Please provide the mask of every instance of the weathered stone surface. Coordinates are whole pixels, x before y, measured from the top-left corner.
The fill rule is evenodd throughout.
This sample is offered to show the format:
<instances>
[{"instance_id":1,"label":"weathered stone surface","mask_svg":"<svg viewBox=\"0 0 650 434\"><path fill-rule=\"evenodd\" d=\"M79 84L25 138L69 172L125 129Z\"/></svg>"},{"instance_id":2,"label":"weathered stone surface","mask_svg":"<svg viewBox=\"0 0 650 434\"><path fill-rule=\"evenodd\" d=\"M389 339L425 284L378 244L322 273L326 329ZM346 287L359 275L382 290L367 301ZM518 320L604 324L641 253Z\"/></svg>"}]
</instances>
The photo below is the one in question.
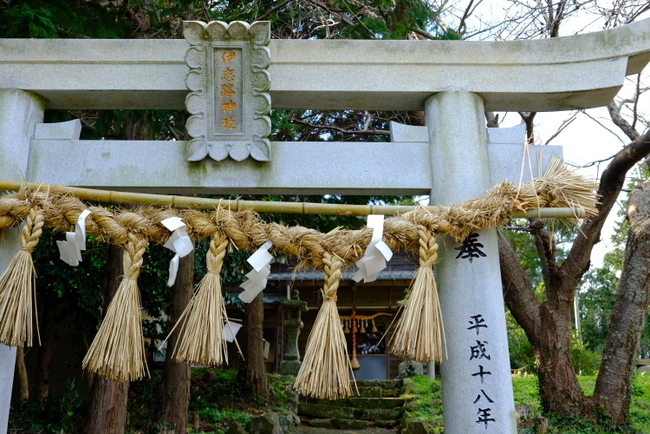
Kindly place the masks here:
<instances>
[{"instance_id":1,"label":"weathered stone surface","mask_svg":"<svg viewBox=\"0 0 650 434\"><path fill-rule=\"evenodd\" d=\"M296 413L298 412L299 396L292 388L291 386L287 386L285 390L285 394L288 398L287 409L292 411L292 412Z\"/></svg>"},{"instance_id":2,"label":"weathered stone surface","mask_svg":"<svg viewBox=\"0 0 650 434\"><path fill-rule=\"evenodd\" d=\"M411 395L415 390L415 384L411 378L405 378L403 384L403 394L406 395Z\"/></svg>"},{"instance_id":3,"label":"weathered stone surface","mask_svg":"<svg viewBox=\"0 0 650 434\"><path fill-rule=\"evenodd\" d=\"M393 379L389 380L361 380L357 381L358 388L365 387L379 387L383 389L398 389L402 387L403 383L402 379Z\"/></svg>"},{"instance_id":4,"label":"weathered stone surface","mask_svg":"<svg viewBox=\"0 0 650 434\"><path fill-rule=\"evenodd\" d=\"M348 405L355 408L364 409L388 409L392 408L401 407L404 405L404 399L396 397L379 397L375 398L365 397L360 398L350 398L348 401Z\"/></svg>"},{"instance_id":5,"label":"weathered stone surface","mask_svg":"<svg viewBox=\"0 0 650 434\"><path fill-rule=\"evenodd\" d=\"M385 397L397 397L401 396L402 393L402 389L382 389L382 396Z\"/></svg>"},{"instance_id":6,"label":"weathered stone surface","mask_svg":"<svg viewBox=\"0 0 650 434\"><path fill-rule=\"evenodd\" d=\"M399 421L393 420L374 420L374 425L379 428L392 428L396 427Z\"/></svg>"},{"instance_id":7,"label":"weathered stone surface","mask_svg":"<svg viewBox=\"0 0 650 434\"><path fill-rule=\"evenodd\" d=\"M406 413L402 419L400 426L400 434L428 434L428 429L427 425L423 422L417 419L412 417L410 414Z\"/></svg>"},{"instance_id":8,"label":"weathered stone surface","mask_svg":"<svg viewBox=\"0 0 650 434\"><path fill-rule=\"evenodd\" d=\"M65 140L79 140L82 127L80 119L75 119L70 121L49 123L38 123L35 128L34 139Z\"/></svg>"},{"instance_id":9,"label":"weathered stone surface","mask_svg":"<svg viewBox=\"0 0 650 434\"><path fill-rule=\"evenodd\" d=\"M228 428L225 432L225 434L248 434L248 432L242 426L239 422L233 422Z\"/></svg>"},{"instance_id":10,"label":"weathered stone surface","mask_svg":"<svg viewBox=\"0 0 650 434\"><path fill-rule=\"evenodd\" d=\"M281 425L277 414L272 412L268 412L260 416L253 419L248 423L246 427L246 431L250 434L284 434L284 431Z\"/></svg>"},{"instance_id":11,"label":"weathered stone surface","mask_svg":"<svg viewBox=\"0 0 650 434\"><path fill-rule=\"evenodd\" d=\"M343 398L334 400L320 399L316 399L315 402L316 404L332 406L344 407L348 407L353 406L351 403L351 398Z\"/></svg>"},{"instance_id":12,"label":"weathered stone surface","mask_svg":"<svg viewBox=\"0 0 650 434\"><path fill-rule=\"evenodd\" d=\"M299 425L301 421L296 413L287 409L276 412L281 426L284 432L286 432Z\"/></svg>"},{"instance_id":13,"label":"weathered stone surface","mask_svg":"<svg viewBox=\"0 0 650 434\"><path fill-rule=\"evenodd\" d=\"M299 414L309 416L321 418L340 418L353 419L355 416L354 408L347 408L331 406L319 404L299 404Z\"/></svg>"},{"instance_id":14,"label":"weathered stone surface","mask_svg":"<svg viewBox=\"0 0 650 434\"><path fill-rule=\"evenodd\" d=\"M477 92L484 98L487 111L528 111L573 109L607 105L624 81L624 75L639 73L650 59L650 22L646 20L606 31L570 37L499 42L435 41L397 41L271 40L269 48L273 56L269 70L272 81L270 93L275 109L349 109L422 110L426 96L449 89ZM37 92L48 100L49 108L99 108L183 109L187 91L184 81L188 69L182 60L189 44L183 40L23 40L1 39L0 44L3 62L0 66L0 88L18 88Z\"/></svg>"},{"instance_id":15,"label":"weathered stone surface","mask_svg":"<svg viewBox=\"0 0 650 434\"><path fill-rule=\"evenodd\" d=\"M14 179L18 180L28 172L29 144L35 129L35 125L43 121L43 109L46 103L34 94L14 89L0 89L0 171L4 179ZM16 347L11 347L0 344L0 433L7 432L9 411L10 407L16 356ZM4 273L15 254L20 250L20 244L21 234L19 228L8 228L3 231L2 238L2 248L0 256L0 274Z\"/></svg>"},{"instance_id":16,"label":"weathered stone surface","mask_svg":"<svg viewBox=\"0 0 650 434\"><path fill-rule=\"evenodd\" d=\"M311 419L307 421L306 420L306 424L315 428L331 429L335 428L333 426L330 418L327 418L323 419Z\"/></svg>"},{"instance_id":17,"label":"weathered stone surface","mask_svg":"<svg viewBox=\"0 0 650 434\"><path fill-rule=\"evenodd\" d=\"M216 163L186 163L184 148L188 142L178 141L138 141L137 146L129 141L99 141L33 140L27 181L101 188L135 188L163 193L204 193L243 194L264 192L271 194L299 193L320 194L428 194L431 187L431 169L428 161L429 145L425 143L356 143L354 147L344 142L272 142L274 162L263 165L250 160L239 162L227 160ZM523 146L507 145L489 146L491 166L502 167L490 181L491 185L509 178L519 180L520 168L513 169L509 162L522 160ZM539 149L543 154L544 168L552 156L562 156L560 146L529 146L533 165ZM66 171L48 163L56 159L66 154ZM326 174L339 172L343 160L347 171L338 177L325 179ZM395 174L387 184L386 174ZM22 175L11 180L23 180Z\"/></svg>"},{"instance_id":18,"label":"weathered stone surface","mask_svg":"<svg viewBox=\"0 0 650 434\"><path fill-rule=\"evenodd\" d=\"M446 337L448 357L441 362L442 394L445 430L451 433L464 433L475 432L477 428L476 420L480 419L487 434L512 434L517 433L507 337L497 243L496 228L489 228L475 232L473 236L480 244L481 258L458 257L459 249L463 244L446 239L439 241L439 261L436 267L436 280L438 284L440 305L447 306L442 312ZM433 178L430 198L435 204L450 205L475 197L489 188L490 170L483 100L475 94L464 92L442 92L428 98L425 114L432 145L431 161ZM468 352L489 341L487 357L472 357ZM482 418L474 417L483 408Z\"/></svg>"},{"instance_id":19,"label":"weathered stone surface","mask_svg":"<svg viewBox=\"0 0 650 434\"><path fill-rule=\"evenodd\" d=\"M639 366L641 367L637 368L637 373L643 375L650 375L650 366Z\"/></svg>"},{"instance_id":20,"label":"weathered stone surface","mask_svg":"<svg viewBox=\"0 0 650 434\"><path fill-rule=\"evenodd\" d=\"M333 427L337 429L353 430L364 429L368 428L368 422L364 420L339 419L335 418L334 417L331 421Z\"/></svg>"},{"instance_id":21,"label":"weathered stone surface","mask_svg":"<svg viewBox=\"0 0 650 434\"><path fill-rule=\"evenodd\" d=\"M405 379L403 378L408 378L416 376L423 376L424 370L421 362L417 362L412 360L403 360L398 366L398 378Z\"/></svg>"},{"instance_id":22,"label":"weathered stone surface","mask_svg":"<svg viewBox=\"0 0 650 434\"><path fill-rule=\"evenodd\" d=\"M400 418L403 412L403 408L394 408L392 409L355 409L354 413L355 419L372 420L392 420Z\"/></svg>"},{"instance_id":23,"label":"weathered stone surface","mask_svg":"<svg viewBox=\"0 0 650 434\"><path fill-rule=\"evenodd\" d=\"M381 387L364 387L360 386L358 387L359 393L359 395L363 397L381 397L382 395L382 391ZM355 391L356 393L356 389L354 389Z\"/></svg>"},{"instance_id":24,"label":"weathered stone surface","mask_svg":"<svg viewBox=\"0 0 650 434\"><path fill-rule=\"evenodd\" d=\"M199 161L208 156L217 161L230 157L238 162L250 157L258 161L270 161L270 143L267 138L271 130L270 113L271 103L268 93L271 81L266 71L270 62L270 52L266 47L270 40L270 22L264 21L249 24L239 21L228 23L217 21L206 23L198 21L184 21L184 37L191 44L184 58L190 70L185 79L189 93L186 98L186 109L191 114L186 123L188 134L193 138L187 145L187 161Z\"/></svg>"}]
</instances>

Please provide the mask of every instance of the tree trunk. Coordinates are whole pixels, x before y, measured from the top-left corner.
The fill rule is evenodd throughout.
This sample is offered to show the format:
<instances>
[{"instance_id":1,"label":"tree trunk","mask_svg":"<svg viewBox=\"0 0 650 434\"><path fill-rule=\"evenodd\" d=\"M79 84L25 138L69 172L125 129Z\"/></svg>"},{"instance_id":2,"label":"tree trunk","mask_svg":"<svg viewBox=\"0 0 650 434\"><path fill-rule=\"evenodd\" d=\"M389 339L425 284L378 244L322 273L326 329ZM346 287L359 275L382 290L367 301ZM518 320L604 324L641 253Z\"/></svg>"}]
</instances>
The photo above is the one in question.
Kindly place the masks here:
<instances>
[{"instance_id":1,"label":"tree trunk","mask_svg":"<svg viewBox=\"0 0 650 434\"><path fill-rule=\"evenodd\" d=\"M632 382L641 334L644 328L645 316L650 299L650 225L650 184L644 183L633 190L630 196L628 207L629 230L625 253L625 260L614 309L604 348L601 366L594 393L595 404L606 408L614 423L622 424L626 422L629 411Z\"/></svg>"},{"instance_id":2,"label":"tree trunk","mask_svg":"<svg viewBox=\"0 0 650 434\"><path fill-rule=\"evenodd\" d=\"M557 309L545 305L541 310L541 329L538 334L538 339L533 345L536 362L542 409L547 413L556 413L568 415L575 415L580 414L589 419L593 418L593 412L589 401L585 396L578 382L572 358L571 346L572 328L571 308L565 300Z\"/></svg>"},{"instance_id":3,"label":"tree trunk","mask_svg":"<svg viewBox=\"0 0 650 434\"><path fill-rule=\"evenodd\" d=\"M247 387L252 389L256 396L264 397L268 396L268 392L264 361L263 350L264 345L263 338L263 321L264 317L263 296L262 292L249 303L245 305L246 321L245 326L246 336L245 349L244 353L245 359L244 377Z\"/></svg>"},{"instance_id":4,"label":"tree trunk","mask_svg":"<svg viewBox=\"0 0 650 434\"><path fill-rule=\"evenodd\" d=\"M41 402L49 395L50 387L50 374L55 336L57 305L53 297L48 297L43 309L43 318L40 325L43 334L41 344L39 348L37 367L35 390L35 399Z\"/></svg>"},{"instance_id":5,"label":"tree trunk","mask_svg":"<svg viewBox=\"0 0 650 434\"><path fill-rule=\"evenodd\" d=\"M16 354L16 375L18 376L19 386L19 395L21 400L29 399L29 381L26 367L25 362L25 352L23 346L18 346Z\"/></svg>"},{"instance_id":6,"label":"tree trunk","mask_svg":"<svg viewBox=\"0 0 650 434\"><path fill-rule=\"evenodd\" d=\"M125 427L127 411L127 403L129 382L118 382L97 376L94 380L90 391L87 414L82 433L87 434L101 433L106 434L123 434ZM120 280L124 272L122 258L123 250L117 246L111 245L108 250L107 267L107 280L104 298L104 313L118 288Z\"/></svg>"},{"instance_id":7,"label":"tree trunk","mask_svg":"<svg viewBox=\"0 0 650 434\"><path fill-rule=\"evenodd\" d=\"M618 424L624 423L629 403L631 365L638 343L638 330L643 324L643 313L648 303L643 272L647 274L650 263L640 243L645 242L640 233L628 240L628 249L621 284L613 315L608 338L605 343L603 363L599 372L594 398L585 398L578 385L570 354L571 330L571 314L575 292L582 277L589 267L590 256L594 246L599 241L602 228L626 180L626 172L650 153L650 131L635 139L615 155L601 176L598 192L599 196L598 215L583 222L566 258L560 266L556 263L552 243L531 225L531 230L542 244L538 248L543 264L547 298L545 302L538 301L531 284L512 247L503 236L499 236L499 251L504 289L504 298L511 312L525 332L533 347L539 370L540 398L545 411L571 417L578 415L592 419L607 414ZM637 205L635 209L641 208L646 209L646 205ZM637 222L644 217L634 216Z\"/></svg>"},{"instance_id":8,"label":"tree trunk","mask_svg":"<svg viewBox=\"0 0 650 434\"><path fill-rule=\"evenodd\" d=\"M171 355L178 342L178 329L176 329L169 338L168 343L161 389L161 403L162 407L159 422L160 434L186 434L187 430L190 393L190 379L191 373L189 364L179 363L172 359ZM194 250L192 252L180 260L179 268L175 283L171 290L171 307L169 313L169 329L173 327L192 297L193 289L194 265Z\"/></svg>"},{"instance_id":9,"label":"tree trunk","mask_svg":"<svg viewBox=\"0 0 650 434\"><path fill-rule=\"evenodd\" d=\"M504 299L508 308L524 331L532 345L535 358L542 406L545 412L558 412L566 414L590 414L591 411L578 383L571 357L571 313L572 299L558 297L556 293L549 291L549 299L544 304L536 298L530 281L519 261L515 251L504 236L500 232L498 236L501 272L504 289Z\"/></svg>"}]
</instances>

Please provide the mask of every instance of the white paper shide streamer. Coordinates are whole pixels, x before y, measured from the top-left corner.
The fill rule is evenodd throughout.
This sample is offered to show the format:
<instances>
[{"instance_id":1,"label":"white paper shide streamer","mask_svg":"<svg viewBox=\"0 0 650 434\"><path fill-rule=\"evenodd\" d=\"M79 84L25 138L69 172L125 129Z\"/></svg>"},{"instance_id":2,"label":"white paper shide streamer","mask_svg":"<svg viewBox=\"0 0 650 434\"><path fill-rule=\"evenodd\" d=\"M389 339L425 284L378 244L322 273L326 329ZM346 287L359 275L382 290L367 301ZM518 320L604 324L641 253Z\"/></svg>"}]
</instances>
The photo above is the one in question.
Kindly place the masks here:
<instances>
[{"instance_id":1,"label":"white paper shide streamer","mask_svg":"<svg viewBox=\"0 0 650 434\"><path fill-rule=\"evenodd\" d=\"M238 296L244 303L250 303L265 287L267 283L267 278L270 273L270 265L273 261L273 257L268 251L272 246L272 241L267 241L254 253L249 257L247 261L253 268L250 272L246 274L247 280L239 286L245 290Z\"/></svg>"},{"instance_id":2,"label":"white paper shide streamer","mask_svg":"<svg viewBox=\"0 0 650 434\"><path fill-rule=\"evenodd\" d=\"M193 244L191 239L185 229L186 226L180 217L171 217L161 221L164 226L172 232L172 234L164 245L168 249L172 250L175 254L170 263L169 271L168 286L172 286L175 281L179 266L180 258L184 257L193 250Z\"/></svg>"},{"instance_id":3,"label":"white paper shide streamer","mask_svg":"<svg viewBox=\"0 0 650 434\"><path fill-rule=\"evenodd\" d=\"M388 262L392 257L393 253L389 247L382 241L384 216L382 215L368 215L367 222L368 227L373 229L373 233L371 241L367 247L363 257L355 263L359 269L352 278L357 282L362 280L366 283L375 281L379 272L386 268Z\"/></svg>"},{"instance_id":4,"label":"white paper shide streamer","mask_svg":"<svg viewBox=\"0 0 650 434\"><path fill-rule=\"evenodd\" d=\"M59 250L61 260L72 266L78 266L82 260L81 251L86 249L86 228L85 221L90 212L89 210L85 210L80 213L75 228L75 232L66 232L66 240L59 240L56 242Z\"/></svg>"},{"instance_id":5,"label":"white paper shide streamer","mask_svg":"<svg viewBox=\"0 0 650 434\"><path fill-rule=\"evenodd\" d=\"M236 336L238 332L242 327L242 324L230 320L225 323L222 334L223 334L223 339L230 343L234 342Z\"/></svg>"}]
</instances>

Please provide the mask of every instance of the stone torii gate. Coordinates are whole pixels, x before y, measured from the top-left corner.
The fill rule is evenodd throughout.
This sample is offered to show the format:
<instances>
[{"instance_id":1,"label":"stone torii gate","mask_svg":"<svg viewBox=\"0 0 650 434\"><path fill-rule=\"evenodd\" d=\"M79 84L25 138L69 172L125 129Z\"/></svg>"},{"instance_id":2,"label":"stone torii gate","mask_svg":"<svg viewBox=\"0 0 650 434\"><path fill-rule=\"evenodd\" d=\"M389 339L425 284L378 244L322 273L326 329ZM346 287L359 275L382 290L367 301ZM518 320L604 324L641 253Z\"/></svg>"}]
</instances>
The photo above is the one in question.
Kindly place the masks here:
<instances>
[{"instance_id":1,"label":"stone torii gate","mask_svg":"<svg viewBox=\"0 0 650 434\"><path fill-rule=\"evenodd\" d=\"M488 187L506 178L518 182L524 153L523 130L489 131L485 128L484 111L553 111L607 106L623 84L626 75L640 73L650 59L650 21L646 20L613 30L563 38L513 42L268 40L268 27L264 23L219 25L187 24L186 40L0 40L0 172L4 179L100 188L175 193L430 194L432 204L448 205L484 194ZM442 366L445 430L449 433L516 433L516 427L495 229L486 229L470 236L464 247L449 240L441 244L440 262L436 269L449 354ZM269 123L264 116L271 109L425 110L426 127L412 129L394 126L390 143L312 143L268 142ZM44 109L184 109L195 118L188 126L192 142L116 141L79 141L80 123L42 124ZM0 432L6 430L16 348L0 347ZM19 247L18 230L6 230L0 265L2 271ZM544 163L561 151L554 147L540 147ZM482 255L467 254L478 242ZM529 151L535 168L538 148Z\"/></svg>"}]
</instances>

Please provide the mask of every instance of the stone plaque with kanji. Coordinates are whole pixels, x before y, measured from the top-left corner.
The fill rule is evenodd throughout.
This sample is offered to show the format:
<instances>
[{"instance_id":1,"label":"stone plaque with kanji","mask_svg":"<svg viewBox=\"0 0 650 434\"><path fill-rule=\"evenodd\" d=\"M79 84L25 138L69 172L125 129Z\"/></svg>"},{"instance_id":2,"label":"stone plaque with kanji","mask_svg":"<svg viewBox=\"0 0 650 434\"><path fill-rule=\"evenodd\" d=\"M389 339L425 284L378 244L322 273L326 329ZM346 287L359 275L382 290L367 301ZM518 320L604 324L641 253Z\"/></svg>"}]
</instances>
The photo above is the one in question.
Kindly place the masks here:
<instances>
[{"instance_id":1,"label":"stone plaque with kanji","mask_svg":"<svg viewBox=\"0 0 650 434\"><path fill-rule=\"evenodd\" d=\"M243 22L226 23L218 21L207 23L187 20L184 24L184 37L190 44L185 59L190 69L186 77L186 85L189 91L186 100L186 108L191 115L187 122L187 130L192 139L188 144L187 161L200 161L207 157L220 161L229 157L239 162L249 157L259 161L270 161L270 144L268 137L272 128L268 115L272 104L269 95L270 79L267 69L270 62L270 53L267 47L270 40L270 22L256 22L250 25Z\"/></svg>"}]
</instances>

